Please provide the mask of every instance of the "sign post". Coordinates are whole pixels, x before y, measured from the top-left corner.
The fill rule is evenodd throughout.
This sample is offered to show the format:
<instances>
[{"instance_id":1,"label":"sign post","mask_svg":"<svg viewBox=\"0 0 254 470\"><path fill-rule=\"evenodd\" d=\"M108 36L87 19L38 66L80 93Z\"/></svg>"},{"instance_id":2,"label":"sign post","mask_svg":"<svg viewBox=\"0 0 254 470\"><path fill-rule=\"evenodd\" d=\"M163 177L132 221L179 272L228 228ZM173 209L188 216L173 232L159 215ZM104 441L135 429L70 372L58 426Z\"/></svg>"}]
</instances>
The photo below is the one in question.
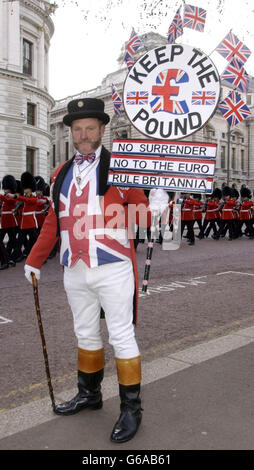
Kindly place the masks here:
<instances>
[{"instance_id":1,"label":"sign post","mask_svg":"<svg viewBox=\"0 0 254 470\"><path fill-rule=\"evenodd\" d=\"M193 142L182 140L201 129L212 117L216 110L220 96L220 78L217 70L210 58L200 50L190 46L177 44L169 44L152 49L138 59L127 75L124 85L123 94L123 101L126 114L133 126L147 138L139 140L114 140L113 145L108 180L108 184L120 187L138 187L146 189L159 188L178 194L184 192L211 194L213 190L213 182L217 145L210 143ZM163 249L176 249L180 247L181 233L181 207L175 200L173 219L173 240L165 240ZM146 292L150 268L153 245L153 239L148 251L143 288Z\"/></svg>"}]
</instances>

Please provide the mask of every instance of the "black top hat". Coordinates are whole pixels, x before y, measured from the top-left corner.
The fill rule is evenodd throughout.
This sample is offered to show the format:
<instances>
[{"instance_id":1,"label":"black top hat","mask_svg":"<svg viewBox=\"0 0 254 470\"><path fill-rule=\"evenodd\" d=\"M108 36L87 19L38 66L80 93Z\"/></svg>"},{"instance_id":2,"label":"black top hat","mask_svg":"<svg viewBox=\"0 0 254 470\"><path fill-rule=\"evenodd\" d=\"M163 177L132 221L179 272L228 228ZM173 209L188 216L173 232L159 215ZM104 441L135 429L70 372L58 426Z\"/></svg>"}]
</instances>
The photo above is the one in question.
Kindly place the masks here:
<instances>
[{"instance_id":1,"label":"black top hat","mask_svg":"<svg viewBox=\"0 0 254 470\"><path fill-rule=\"evenodd\" d=\"M93 98L79 98L81 99L76 99L69 102L67 108L68 114L64 116L63 121L67 126L71 126L72 121L79 119L88 118L97 118L101 120L103 124L107 124L110 120L109 114L104 113L104 103L101 99Z\"/></svg>"},{"instance_id":2,"label":"black top hat","mask_svg":"<svg viewBox=\"0 0 254 470\"><path fill-rule=\"evenodd\" d=\"M17 189L17 184L15 178L11 175L7 175L3 177L2 184L2 188L3 190L7 190L7 189L11 191L11 193L15 193Z\"/></svg>"}]
</instances>

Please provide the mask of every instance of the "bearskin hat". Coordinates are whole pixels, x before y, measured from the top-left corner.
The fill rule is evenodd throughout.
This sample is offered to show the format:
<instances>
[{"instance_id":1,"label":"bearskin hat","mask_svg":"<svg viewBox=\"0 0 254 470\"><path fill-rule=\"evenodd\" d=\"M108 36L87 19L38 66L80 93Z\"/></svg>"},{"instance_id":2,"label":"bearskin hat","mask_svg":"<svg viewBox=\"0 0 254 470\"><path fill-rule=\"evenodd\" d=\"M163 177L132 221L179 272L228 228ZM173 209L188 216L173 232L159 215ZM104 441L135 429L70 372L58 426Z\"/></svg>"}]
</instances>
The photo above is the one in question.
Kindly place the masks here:
<instances>
[{"instance_id":1,"label":"bearskin hat","mask_svg":"<svg viewBox=\"0 0 254 470\"><path fill-rule=\"evenodd\" d=\"M17 186L16 192L22 195L23 195L23 189L21 185L21 181L20 180L16 180Z\"/></svg>"},{"instance_id":2,"label":"bearskin hat","mask_svg":"<svg viewBox=\"0 0 254 470\"><path fill-rule=\"evenodd\" d=\"M30 188L33 193L36 189L36 181L32 174L30 172L26 171L27 172L22 173L21 178L21 183L23 190Z\"/></svg>"},{"instance_id":3,"label":"bearskin hat","mask_svg":"<svg viewBox=\"0 0 254 470\"><path fill-rule=\"evenodd\" d=\"M231 188L228 186L224 186L222 189L222 196L224 197L228 196L232 196L232 188Z\"/></svg>"},{"instance_id":4,"label":"bearskin hat","mask_svg":"<svg viewBox=\"0 0 254 470\"><path fill-rule=\"evenodd\" d=\"M216 198L221 199L222 195L222 191L218 188L215 188L211 196L212 198Z\"/></svg>"},{"instance_id":5,"label":"bearskin hat","mask_svg":"<svg viewBox=\"0 0 254 470\"><path fill-rule=\"evenodd\" d=\"M241 187L240 193L242 198L246 197L250 199L252 196L251 190L249 188L245 187L243 187L242 189Z\"/></svg>"},{"instance_id":6,"label":"bearskin hat","mask_svg":"<svg viewBox=\"0 0 254 470\"><path fill-rule=\"evenodd\" d=\"M232 189L232 197L239 198L239 191L237 189L233 188Z\"/></svg>"},{"instance_id":7,"label":"bearskin hat","mask_svg":"<svg viewBox=\"0 0 254 470\"><path fill-rule=\"evenodd\" d=\"M35 177L36 185L36 190L40 190L40 191L44 192L45 184L46 184L44 180L41 176L35 176L34 179Z\"/></svg>"},{"instance_id":8,"label":"bearskin hat","mask_svg":"<svg viewBox=\"0 0 254 470\"><path fill-rule=\"evenodd\" d=\"M201 200L201 194L195 193L194 192L191 196L195 199Z\"/></svg>"},{"instance_id":9,"label":"bearskin hat","mask_svg":"<svg viewBox=\"0 0 254 470\"><path fill-rule=\"evenodd\" d=\"M45 185L43 195L49 197L50 195L50 188L49 184L45 183Z\"/></svg>"},{"instance_id":10,"label":"bearskin hat","mask_svg":"<svg viewBox=\"0 0 254 470\"><path fill-rule=\"evenodd\" d=\"M3 177L2 184L2 189L6 190L8 189L12 192L10 193L15 193L17 188L17 184L15 178L11 175L7 175Z\"/></svg>"}]
</instances>

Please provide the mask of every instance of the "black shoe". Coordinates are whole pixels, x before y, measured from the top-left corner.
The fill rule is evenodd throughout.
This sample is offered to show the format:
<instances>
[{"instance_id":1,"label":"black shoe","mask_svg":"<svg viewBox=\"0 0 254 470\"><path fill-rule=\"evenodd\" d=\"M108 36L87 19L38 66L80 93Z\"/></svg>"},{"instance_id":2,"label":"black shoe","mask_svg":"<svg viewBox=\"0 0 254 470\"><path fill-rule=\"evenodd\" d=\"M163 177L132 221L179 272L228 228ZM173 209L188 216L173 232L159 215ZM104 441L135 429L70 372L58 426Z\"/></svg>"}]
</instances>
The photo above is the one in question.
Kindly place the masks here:
<instances>
[{"instance_id":1,"label":"black shoe","mask_svg":"<svg viewBox=\"0 0 254 470\"><path fill-rule=\"evenodd\" d=\"M8 268L10 266L7 264L1 264L0 266L0 270L3 270Z\"/></svg>"},{"instance_id":2,"label":"black shoe","mask_svg":"<svg viewBox=\"0 0 254 470\"><path fill-rule=\"evenodd\" d=\"M187 244L190 246L196 245L195 244L195 242L193 241L191 241Z\"/></svg>"},{"instance_id":3,"label":"black shoe","mask_svg":"<svg viewBox=\"0 0 254 470\"><path fill-rule=\"evenodd\" d=\"M101 409L103 405L102 399L101 388L100 384L103 378L104 373L104 369L94 373L85 373L81 371L78 371L78 385L79 391L77 395L71 400L61 404L57 405L54 410L56 414L64 416L71 415L78 413L81 409L89 408L93 410L97 409Z\"/></svg>"},{"instance_id":4,"label":"black shoe","mask_svg":"<svg viewBox=\"0 0 254 470\"><path fill-rule=\"evenodd\" d=\"M133 438L137 431L140 425L142 418L142 412L140 394L140 384L135 385L125 386L120 384L119 387L121 406L120 404L121 413L114 427L110 438L112 442L117 443L121 443L126 442Z\"/></svg>"},{"instance_id":5,"label":"black shoe","mask_svg":"<svg viewBox=\"0 0 254 470\"><path fill-rule=\"evenodd\" d=\"M9 266L14 267L16 266L16 262L12 260L9 260L8 262Z\"/></svg>"}]
</instances>

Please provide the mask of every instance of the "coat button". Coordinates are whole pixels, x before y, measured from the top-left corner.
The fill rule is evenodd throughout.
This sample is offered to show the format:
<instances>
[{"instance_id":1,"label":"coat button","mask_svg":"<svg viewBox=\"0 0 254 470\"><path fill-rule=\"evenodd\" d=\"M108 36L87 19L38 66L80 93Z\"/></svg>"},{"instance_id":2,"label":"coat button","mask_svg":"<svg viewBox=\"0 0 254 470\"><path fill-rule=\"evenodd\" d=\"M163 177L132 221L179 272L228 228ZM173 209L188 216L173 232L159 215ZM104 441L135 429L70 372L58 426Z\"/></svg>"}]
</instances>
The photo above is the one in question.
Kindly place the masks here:
<instances>
[{"instance_id":1,"label":"coat button","mask_svg":"<svg viewBox=\"0 0 254 470\"><path fill-rule=\"evenodd\" d=\"M82 251L82 250L79 250L78 254L79 253L80 256L83 252Z\"/></svg>"}]
</instances>

